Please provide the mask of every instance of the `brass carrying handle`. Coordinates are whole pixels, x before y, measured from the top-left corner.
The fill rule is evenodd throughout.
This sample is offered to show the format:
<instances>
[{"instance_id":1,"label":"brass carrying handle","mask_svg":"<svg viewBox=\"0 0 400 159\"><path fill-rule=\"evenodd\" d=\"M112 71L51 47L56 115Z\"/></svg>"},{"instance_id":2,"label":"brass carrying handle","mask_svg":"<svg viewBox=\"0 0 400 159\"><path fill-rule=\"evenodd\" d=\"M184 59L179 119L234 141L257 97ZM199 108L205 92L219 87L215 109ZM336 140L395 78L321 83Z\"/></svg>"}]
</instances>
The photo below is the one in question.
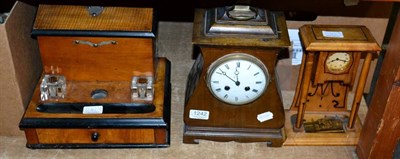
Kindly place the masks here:
<instances>
[{"instance_id":1,"label":"brass carrying handle","mask_svg":"<svg viewBox=\"0 0 400 159\"><path fill-rule=\"evenodd\" d=\"M93 43L89 41L81 40L74 40L74 44L84 44L94 47L99 47L105 45L113 44L114 45L118 44L118 42L113 40L105 41L103 41L99 43Z\"/></svg>"}]
</instances>

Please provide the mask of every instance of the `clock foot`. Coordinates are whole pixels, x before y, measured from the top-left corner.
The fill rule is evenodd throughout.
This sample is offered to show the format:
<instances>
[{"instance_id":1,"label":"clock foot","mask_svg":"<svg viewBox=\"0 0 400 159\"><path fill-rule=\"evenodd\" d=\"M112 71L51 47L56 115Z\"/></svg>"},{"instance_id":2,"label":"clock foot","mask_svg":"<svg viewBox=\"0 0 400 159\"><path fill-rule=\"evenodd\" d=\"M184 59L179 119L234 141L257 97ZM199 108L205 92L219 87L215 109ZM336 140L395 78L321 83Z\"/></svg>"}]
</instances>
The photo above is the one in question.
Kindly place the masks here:
<instances>
[{"instance_id":1,"label":"clock foot","mask_svg":"<svg viewBox=\"0 0 400 159\"><path fill-rule=\"evenodd\" d=\"M296 123L297 115L298 114L295 114L291 116L290 119L292 125L293 131L294 132L304 132L304 127L302 123L301 126L302 127L297 128L295 124ZM304 123L304 120L303 121Z\"/></svg>"},{"instance_id":2,"label":"clock foot","mask_svg":"<svg viewBox=\"0 0 400 159\"><path fill-rule=\"evenodd\" d=\"M351 128L347 126L345 128L346 133L347 132L356 132L356 127L355 126L352 128Z\"/></svg>"},{"instance_id":3,"label":"clock foot","mask_svg":"<svg viewBox=\"0 0 400 159\"><path fill-rule=\"evenodd\" d=\"M293 131L296 132L304 132L304 127L303 124L300 128L296 128L294 124L293 127Z\"/></svg>"},{"instance_id":4,"label":"clock foot","mask_svg":"<svg viewBox=\"0 0 400 159\"><path fill-rule=\"evenodd\" d=\"M183 139L183 143L188 144L199 144L199 141L194 137L188 136L184 136Z\"/></svg>"},{"instance_id":5,"label":"clock foot","mask_svg":"<svg viewBox=\"0 0 400 159\"><path fill-rule=\"evenodd\" d=\"M261 142L266 142L267 146L274 147L281 147L286 140L286 136L283 128L279 129L257 129L235 128L209 127L197 127L185 126L185 130L183 136L183 143L190 144L198 144L200 140L207 140L221 142L226 142L233 141L242 143Z\"/></svg>"}]
</instances>

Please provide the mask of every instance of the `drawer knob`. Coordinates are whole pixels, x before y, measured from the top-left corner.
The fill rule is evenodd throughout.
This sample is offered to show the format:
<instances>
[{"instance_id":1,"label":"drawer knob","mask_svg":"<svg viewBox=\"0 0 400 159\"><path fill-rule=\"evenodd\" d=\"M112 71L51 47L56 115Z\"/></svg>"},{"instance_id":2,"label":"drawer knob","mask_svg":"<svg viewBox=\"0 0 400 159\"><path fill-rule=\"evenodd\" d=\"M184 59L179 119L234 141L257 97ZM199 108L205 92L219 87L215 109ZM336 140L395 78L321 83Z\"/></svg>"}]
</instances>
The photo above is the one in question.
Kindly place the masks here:
<instances>
[{"instance_id":1,"label":"drawer knob","mask_svg":"<svg viewBox=\"0 0 400 159\"><path fill-rule=\"evenodd\" d=\"M98 132L93 132L91 135L91 140L95 142L99 139L100 135Z\"/></svg>"},{"instance_id":2,"label":"drawer knob","mask_svg":"<svg viewBox=\"0 0 400 159\"><path fill-rule=\"evenodd\" d=\"M103 6L88 6L87 11L88 9L89 15L91 15L93 17L99 16L103 11L104 10Z\"/></svg>"}]
</instances>

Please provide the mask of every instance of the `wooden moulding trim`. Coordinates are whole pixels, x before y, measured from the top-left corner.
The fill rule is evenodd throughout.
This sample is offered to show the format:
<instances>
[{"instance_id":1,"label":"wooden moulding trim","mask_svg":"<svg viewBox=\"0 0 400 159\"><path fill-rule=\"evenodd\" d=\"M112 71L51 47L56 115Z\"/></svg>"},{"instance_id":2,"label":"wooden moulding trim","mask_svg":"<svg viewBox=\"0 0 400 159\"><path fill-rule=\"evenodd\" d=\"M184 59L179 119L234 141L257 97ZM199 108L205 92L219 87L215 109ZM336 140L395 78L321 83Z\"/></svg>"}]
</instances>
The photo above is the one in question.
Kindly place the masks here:
<instances>
[{"instance_id":1,"label":"wooden moulding trim","mask_svg":"<svg viewBox=\"0 0 400 159\"><path fill-rule=\"evenodd\" d=\"M347 51L351 50L358 51L367 51L374 52L381 51L381 48L375 43L365 43L361 42L357 43L358 42L344 43L332 43L324 42L326 43L320 42L316 42L308 45L306 48L307 51L322 51L320 50L327 51Z\"/></svg>"},{"instance_id":2,"label":"wooden moulding trim","mask_svg":"<svg viewBox=\"0 0 400 159\"><path fill-rule=\"evenodd\" d=\"M350 50L357 51L368 51L372 52L377 51L381 51L381 49L374 38L371 34L369 30L364 26L350 25L305 25L300 28L300 35L303 45L306 49L308 51L346 51ZM364 40L338 39L337 40L333 39L329 40L330 41L316 39L315 34L312 29L313 26L318 27L323 27L335 29L346 28L353 28L358 27L363 31L365 38L365 42Z\"/></svg>"},{"instance_id":3,"label":"wooden moulding trim","mask_svg":"<svg viewBox=\"0 0 400 159\"><path fill-rule=\"evenodd\" d=\"M144 128L157 127L161 128L169 126L162 118L153 118L155 119L149 118L117 118L119 119L111 118L71 118L24 118L20 124L20 128L124 128L122 127L131 128Z\"/></svg>"},{"instance_id":4,"label":"wooden moulding trim","mask_svg":"<svg viewBox=\"0 0 400 159\"><path fill-rule=\"evenodd\" d=\"M46 30L34 29L36 30L32 30L32 36L80 36L99 37L131 37L150 38L155 38L156 36L154 30L153 32L139 31L97 31L93 30L89 31L83 30Z\"/></svg>"}]
</instances>

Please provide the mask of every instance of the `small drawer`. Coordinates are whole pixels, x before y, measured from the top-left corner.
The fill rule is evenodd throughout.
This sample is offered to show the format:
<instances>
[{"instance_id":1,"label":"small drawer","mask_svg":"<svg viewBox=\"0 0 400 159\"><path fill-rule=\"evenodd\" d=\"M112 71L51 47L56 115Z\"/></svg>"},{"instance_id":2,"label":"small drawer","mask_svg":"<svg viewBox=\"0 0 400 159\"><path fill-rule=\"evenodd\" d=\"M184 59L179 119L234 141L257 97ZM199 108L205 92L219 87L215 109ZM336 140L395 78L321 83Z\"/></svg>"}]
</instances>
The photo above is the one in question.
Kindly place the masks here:
<instances>
[{"instance_id":1,"label":"small drawer","mask_svg":"<svg viewBox=\"0 0 400 159\"><path fill-rule=\"evenodd\" d=\"M39 144L97 144L95 143L102 144L102 143L113 144L135 143L142 144L148 144L155 143L156 139L155 138L155 129L36 129Z\"/></svg>"}]
</instances>

